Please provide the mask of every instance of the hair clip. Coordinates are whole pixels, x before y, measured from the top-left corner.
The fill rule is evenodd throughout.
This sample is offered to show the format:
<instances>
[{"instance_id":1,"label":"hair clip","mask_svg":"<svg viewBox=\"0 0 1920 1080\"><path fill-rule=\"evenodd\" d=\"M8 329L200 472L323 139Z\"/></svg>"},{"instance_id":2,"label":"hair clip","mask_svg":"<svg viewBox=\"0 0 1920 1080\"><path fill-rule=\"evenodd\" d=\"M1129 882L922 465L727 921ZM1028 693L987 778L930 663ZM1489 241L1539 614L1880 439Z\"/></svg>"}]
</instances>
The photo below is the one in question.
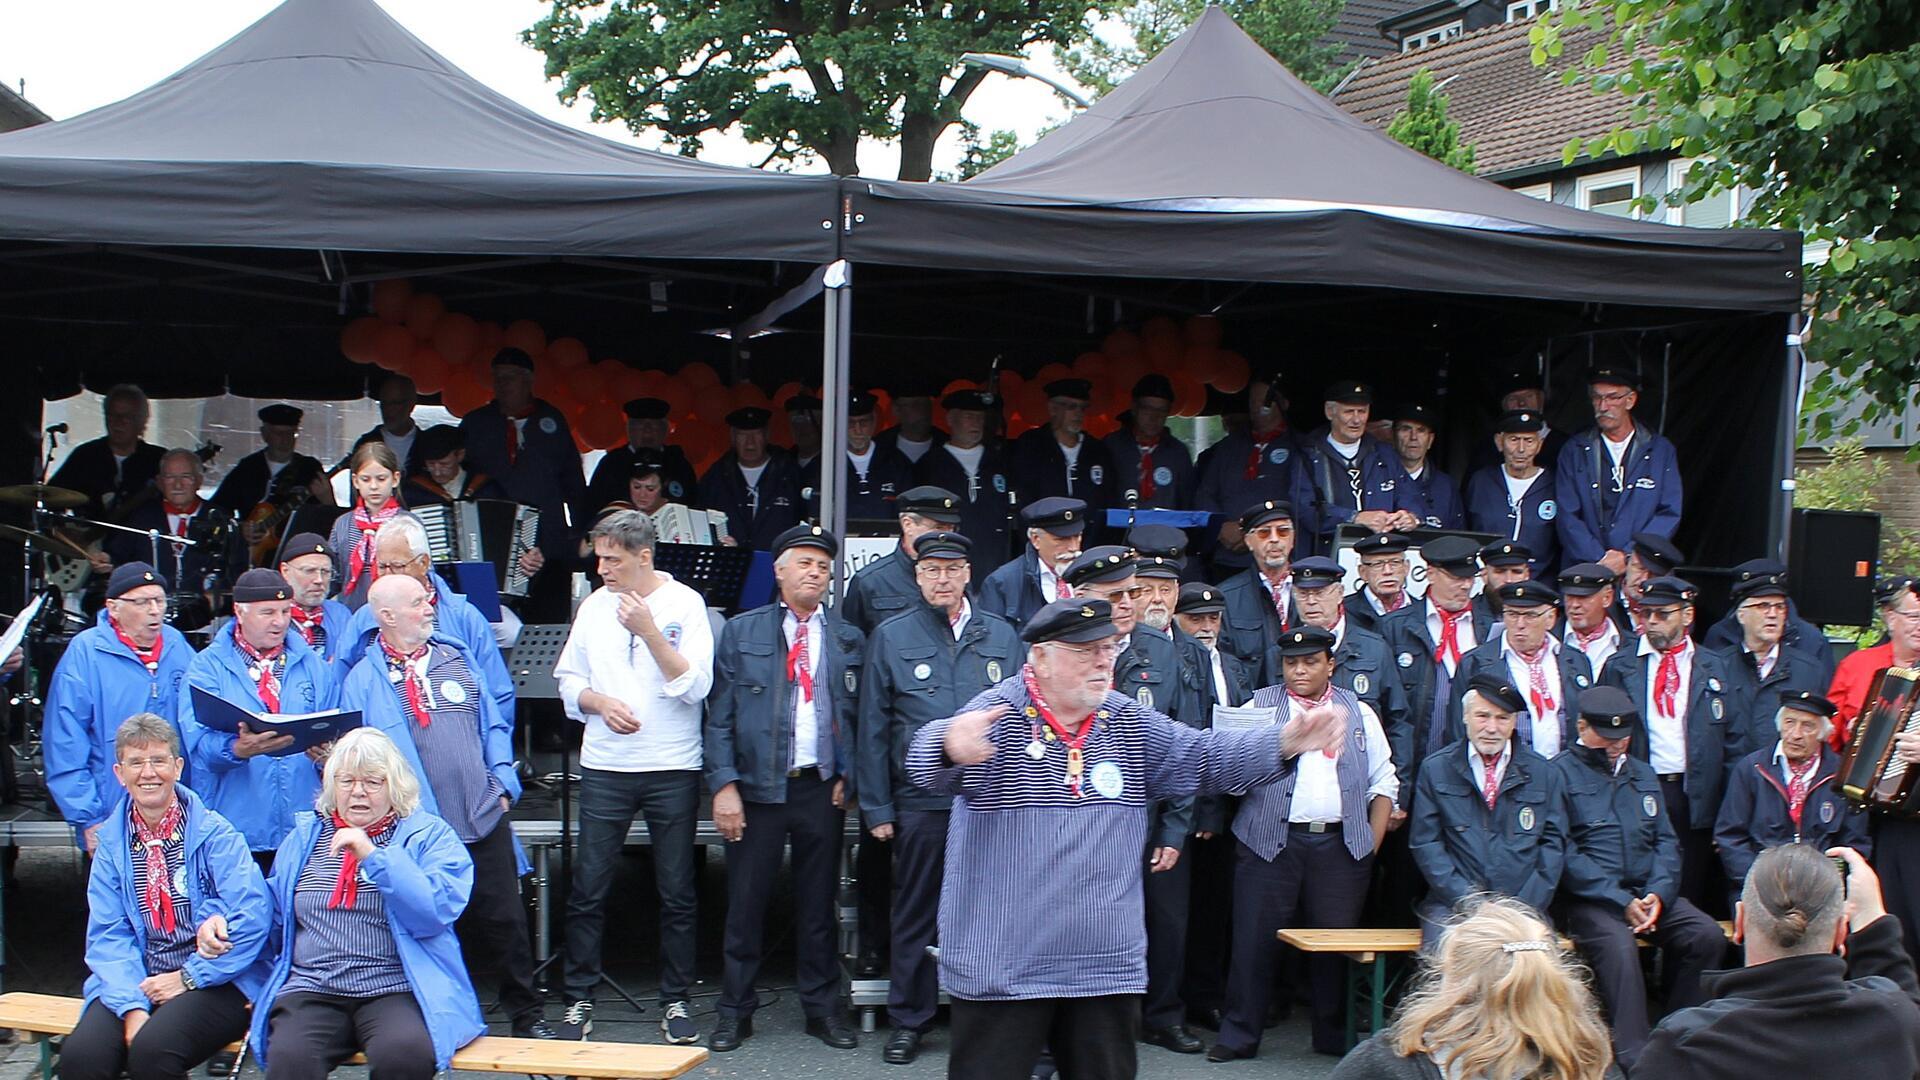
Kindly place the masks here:
<instances>
[{"instance_id":1,"label":"hair clip","mask_svg":"<svg viewBox=\"0 0 1920 1080\"><path fill-rule=\"evenodd\" d=\"M1532 939L1503 943L1502 948L1503 952L1508 954L1531 951L1540 951L1544 952L1553 950L1553 944L1547 941L1538 939Z\"/></svg>"}]
</instances>

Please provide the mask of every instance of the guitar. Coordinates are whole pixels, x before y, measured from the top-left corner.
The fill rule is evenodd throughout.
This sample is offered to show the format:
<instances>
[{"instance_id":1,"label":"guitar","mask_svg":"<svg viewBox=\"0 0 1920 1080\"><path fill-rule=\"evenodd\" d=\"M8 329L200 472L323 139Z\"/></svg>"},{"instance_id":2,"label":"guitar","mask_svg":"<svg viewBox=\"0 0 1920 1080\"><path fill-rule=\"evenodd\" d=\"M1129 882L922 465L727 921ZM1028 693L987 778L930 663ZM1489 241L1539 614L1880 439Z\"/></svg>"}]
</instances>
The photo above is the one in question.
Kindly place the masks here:
<instances>
[{"instance_id":1,"label":"guitar","mask_svg":"<svg viewBox=\"0 0 1920 1080\"><path fill-rule=\"evenodd\" d=\"M65 526L55 531L54 537L75 550L72 556L49 554L45 556L45 579L48 585L59 589L63 595L77 592L87 585L93 574L93 559L103 553L106 535L103 530L73 526ZM150 483L141 490L115 506L106 521L116 524L123 524L148 503L161 497L155 484ZM195 453L203 468L215 460L223 448L218 443L208 442L197 448Z\"/></svg>"},{"instance_id":2,"label":"guitar","mask_svg":"<svg viewBox=\"0 0 1920 1080\"><path fill-rule=\"evenodd\" d=\"M272 482L266 499L256 504L243 520L243 534L249 537L248 548L251 565L268 566L279 548L286 525L297 511L316 499L309 487L310 479L297 483L288 479L293 471L290 464Z\"/></svg>"}]
</instances>

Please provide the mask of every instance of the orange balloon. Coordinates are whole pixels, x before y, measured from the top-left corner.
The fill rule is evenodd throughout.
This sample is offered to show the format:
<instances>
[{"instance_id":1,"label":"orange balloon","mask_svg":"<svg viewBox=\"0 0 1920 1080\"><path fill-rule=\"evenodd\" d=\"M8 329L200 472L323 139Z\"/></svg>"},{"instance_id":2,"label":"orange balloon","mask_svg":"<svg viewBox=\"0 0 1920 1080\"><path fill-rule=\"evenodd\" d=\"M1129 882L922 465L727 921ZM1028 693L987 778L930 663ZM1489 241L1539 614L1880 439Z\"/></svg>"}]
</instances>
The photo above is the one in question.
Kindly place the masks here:
<instances>
[{"instance_id":1,"label":"orange balloon","mask_svg":"<svg viewBox=\"0 0 1920 1080\"><path fill-rule=\"evenodd\" d=\"M582 364L562 369L561 382L576 401L586 404L600 400L607 392L607 374L599 365Z\"/></svg>"},{"instance_id":2,"label":"orange balloon","mask_svg":"<svg viewBox=\"0 0 1920 1080\"><path fill-rule=\"evenodd\" d=\"M1109 356L1124 357L1137 355L1141 349L1141 339L1129 330L1122 328L1110 332L1104 340L1100 351Z\"/></svg>"},{"instance_id":3,"label":"orange balloon","mask_svg":"<svg viewBox=\"0 0 1920 1080\"><path fill-rule=\"evenodd\" d=\"M946 384L941 391L939 396L942 400L949 395L962 390L977 389L979 385L973 381L964 379L955 379Z\"/></svg>"},{"instance_id":4,"label":"orange balloon","mask_svg":"<svg viewBox=\"0 0 1920 1080\"><path fill-rule=\"evenodd\" d=\"M732 396L728 389L717 385L705 386L693 391L692 411L694 416L699 422L711 424L724 422L725 416L733 410Z\"/></svg>"},{"instance_id":5,"label":"orange balloon","mask_svg":"<svg viewBox=\"0 0 1920 1080\"><path fill-rule=\"evenodd\" d=\"M1073 372L1066 364L1055 362L1044 366L1030 379L1030 384L1042 388L1043 395L1045 385L1054 381L1071 377Z\"/></svg>"},{"instance_id":6,"label":"orange balloon","mask_svg":"<svg viewBox=\"0 0 1920 1080\"><path fill-rule=\"evenodd\" d=\"M1179 369L1183 354L1184 344L1177 334L1163 334L1145 340L1145 354L1153 370L1166 374L1170 374Z\"/></svg>"},{"instance_id":7,"label":"orange balloon","mask_svg":"<svg viewBox=\"0 0 1920 1080\"><path fill-rule=\"evenodd\" d=\"M648 381L644 373L617 361L605 361L602 365L612 368L608 380L609 396L611 400L624 406L625 402L638 398L648 396Z\"/></svg>"},{"instance_id":8,"label":"orange balloon","mask_svg":"<svg viewBox=\"0 0 1920 1080\"><path fill-rule=\"evenodd\" d=\"M777 414L784 412L784 406L789 399L801 392L802 388L799 382L789 381L781 385L772 396L771 400Z\"/></svg>"},{"instance_id":9,"label":"orange balloon","mask_svg":"<svg viewBox=\"0 0 1920 1080\"><path fill-rule=\"evenodd\" d=\"M590 358L586 345L577 338L569 337L556 338L547 345L545 355L547 361L564 370L574 368L589 362Z\"/></svg>"},{"instance_id":10,"label":"orange balloon","mask_svg":"<svg viewBox=\"0 0 1920 1080\"><path fill-rule=\"evenodd\" d=\"M403 277L378 281L372 290L371 305L377 316L384 321L391 323L403 322L407 314L407 304L413 293L411 282Z\"/></svg>"},{"instance_id":11,"label":"orange balloon","mask_svg":"<svg viewBox=\"0 0 1920 1080\"><path fill-rule=\"evenodd\" d=\"M1003 370L999 374L999 389L1002 394L1009 394L1025 385L1028 380L1017 371Z\"/></svg>"},{"instance_id":12,"label":"orange balloon","mask_svg":"<svg viewBox=\"0 0 1920 1080\"><path fill-rule=\"evenodd\" d=\"M419 345L414 350L409 361L408 373L420 393L429 394L441 392L446 385L449 373L449 365L445 358L431 345Z\"/></svg>"},{"instance_id":13,"label":"orange balloon","mask_svg":"<svg viewBox=\"0 0 1920 1080\"><path fill-rule=\"evenodd\" d=\"M769 440L776 445L792 445L793 439L789 414L783 409L774 409L770 420L768 434Z\"/></svg>"},{"instance_id":14,"label":"orange balloon","mask_svg":"<svg viewBox=\"0 0 1920 1080\"><path fill-rule=\"evenodd\" d=\"M1206 400L1205 383L1196 376L1186 371L1177 371L1169 376L1178 398L1173 415L1182 416L1194 416L1203 408Z\"/></svg>"},{"instance_id":15,"label":"orange balloon","mask_svg":"<svg viewBox=\"0 0 1920 1080\"><path fill-rule=\"evenodd\" d=\"M444 302L437 295L416 293L407 300L404 322L408 329L417 338L427 338L431 336L434 326L446 311Z\"/></svg>"},{"instance_id":16,"label":"orange balloon","mask_svg":"<svg viewBox=\"0 0 1920 1080\"><path fill-rule=\"evenodd\" d=\"M869 392L876 398L875 423L875 431L885 430L893 425L892 401L890 393L884 389L874 389Z\"/></svg>"},{"instance_id":17,"label":"orange balloon","mask_svg":"<svg viewBox=\"0 0 1920 1080\"><path fill-rule=\"evenodd\" d=\"M689 415L694 407L694 393L683 381L668 379L657 386L657 394L669 403L669 416L674 419L680 419Z\"/></svg>"},{"instance_id":18,"label":"orange balloon","mask_svg":"<svg viewBox=\"0 0 1920 1080\"><path fill-rule=\"evenodd\" d=\"M545 332L538 324L528 320L517 320L507 326L503 334L503 341L505 346L519 349L538 360L546 350L547 344Z\"/></svg>"},{"instance_id":19,"label":"orange balloon","mask_svg":"<svg viewBox=\"0 0 1920 1080\"><path fill-rule=\"evenodd\" d=\"M1078 355L1070 367L1074 375L1084 378L1090 378L1104 371L1107 365L1106 357L1101 352L1086 352Z\"/></svg>"},{"instance_id":20,"label":"orange balloon","mask_svg":"<svg viewBox=\"0 0 1920 1080\"><path fill-rule=\"evenodd\" d=\"M376 316L365 316L351 321L342 329L340 337L340 348L343 355L352 362L362 364L372 364L378 360L379 330L384 324Z\"/></svg>"},{"instance_id":21,"label":"orange balloon","mask_svg":"<svg viewBox=\"0 0 1920 1080\"><path fill-rule=\"evenodd\" d=\"M375 332L374 350L375 362L386 370L402 372L410 360L415 344L414 336L402 325L384 322Z\"/></svg>"},{"instance_id":22,"label":"orange balloon","mask_svg":"<svg viewBox=\"0 0 1920 1080\"><path fill-rule=\"evenodd\" d=\"M1183 328L1183 337L1188 344L1218 348L1223 339L1224 328L1219 318L1211 315L1198 315L1188 319Z\"/></svg>"},{"instance_id":23,"label":"orange balloon","mask_svg":"<svg viewBox=\"0 0 1920 1080\"><path fill-rule=\"evenodd\" d=\"M447 386L442 392L442 405L456 416L462 416L486 404L492 398L491 389L478 381L469 374L465 377L451 377Z\"/></svg>"},{"instance_id":24,"label":"orange balloon","mask_svg":"<svg viewBox=\"0 0 1920 1080\"><path fill-rule=\"evenodd\" d=\"M731 387L731 398L735 407L751 407L770 408L771 403L766 394L754 382L746 381Z\"/></svg>"},{"instance_id":25,"label":"orange balloon","mask_svg":"<svg viewBox=\"0 0 1920 1080\"><path fill-rule=\"evenodd\" d=\"M477 324L475 344L469 355L470 363L483 367L489 367L492 359L504 344L504 329L499 323L491 321L482 321Z\"/></svg>"},{"instance_id":26,"label":"orange balloon","mask_svg":"<svg viewBox=\"0 0 1920 1080\"><path fill-rule=\"evenodd\" d=\"M1186 345L1182 354L1181 369L1205 382L1209 382L1218 374L1223 361L1220 350L1207 345Z\"/></svg>"},{"instance_id":27,"label":"orange balloon","mask_svg":"<svg viewBox=\"0 0 1920 1080\"><path fill-rule=\"evenodd\" d=\"M479 325L472 317L460 312L446 312L434 323L430 337L433 347L451 363L466 363L471 359L479 340Z\"/></svg>"},{"instance_id":28,"label":"orange balloon","mask_svg":"<svg viewBox=\"0 0 1920 1080\"><path fill-rule=\"evenodd\" d=\"M695 361L682 366L675 374L692 389L697 390L704 387L719 386L720 382L718 375L712 367L704 362Z\"/></svg>"},{"instance_id":29,"label":"orange balloon","mask_svg":"<svg viewBox=\"0 0 1920 1080\"><path fill-rule=\"evenodd\" d=\"M626 435L625 417L621 410L608 406L598 406L588 411L581 425L581 433L586 441L596 449L611 449L624 443Z\"/></svg>"},{"instance_id":30,"label":"orange balloon","mask_svg":"<svg viewBox=\"0 0 1920 1080\"><path fill-rule=\"evenodd\" d=\"M1180 327L1172 318L1165 316L1154 316L1141 325L1139 336L1143 344L1150 345L1157 340L1181 341Z\"/></svg>"},{"instance_id":31,"label":"orange balloon","mask_svg":"<svg viewBox=\"0 0 1920 1080\"><path fill-rule=\"evenodd\" d=\"M1238 393L1244 390L1250 380L1250 365L1242 355L1229 350L1221 350L1215 376L1211 381L1213 387L1223 393L1230 394Z\"/></svg>"}]
</instances>

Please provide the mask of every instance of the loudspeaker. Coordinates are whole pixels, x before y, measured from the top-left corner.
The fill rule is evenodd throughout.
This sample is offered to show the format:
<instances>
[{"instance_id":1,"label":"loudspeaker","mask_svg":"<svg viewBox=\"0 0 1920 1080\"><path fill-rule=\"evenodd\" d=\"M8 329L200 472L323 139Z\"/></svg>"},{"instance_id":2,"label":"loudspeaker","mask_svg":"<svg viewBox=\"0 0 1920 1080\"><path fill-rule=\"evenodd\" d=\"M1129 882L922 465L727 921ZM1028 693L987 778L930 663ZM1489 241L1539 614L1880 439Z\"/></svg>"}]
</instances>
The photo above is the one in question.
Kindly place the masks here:
<instances>
[{"instance_id":1,"label":"loudspeaker","mask_svg":"<svg viewBox=\"0 0 1920 1080\"><path fill-rule=\"evenodd\" d=\"M1873 587L1876 576L1881 517L1878 513L1795 508L1792 513L1789 547L1790 590L1801 617L1818 625L1868 626L1874 618Z\"/></svg>"}]
</instances>

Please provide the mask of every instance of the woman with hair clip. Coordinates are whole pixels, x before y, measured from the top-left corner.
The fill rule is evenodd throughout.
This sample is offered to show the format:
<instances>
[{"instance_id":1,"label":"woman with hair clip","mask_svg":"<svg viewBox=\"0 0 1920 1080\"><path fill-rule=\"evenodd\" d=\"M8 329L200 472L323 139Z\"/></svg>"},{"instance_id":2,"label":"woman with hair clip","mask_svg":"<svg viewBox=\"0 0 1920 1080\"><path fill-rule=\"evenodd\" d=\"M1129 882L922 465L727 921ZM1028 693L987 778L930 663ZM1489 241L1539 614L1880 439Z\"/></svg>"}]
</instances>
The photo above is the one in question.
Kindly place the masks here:
<instances>
[{"instance_id":1,"label":"woman with hair clip","mask_svg":"<svg viewBox=\"0 0 1920 1080\"><path fill-rule=\"evenodd\" d=\"M336 565L335 577L339 584L339 598L355 611L364 603L366 588L374 577L375 544L379 528L403 508L398 492L403 478L397 456L385 443L377 441L361 444L349 458L349 472L355 497L352 511L337 518L331 531L330 542Z\"/></svg>"},{"instance_id":2,"label":"woman with hair clip","mask_svg":"<svg viewBox=\"0 0 1920 1080\"><path fill-rule=\"evenodd\" d=\"M1608 1032L1582 971L1546 922L1518 900L1491 896L1468 905L1447 932L1414 989L1402 1002L1395 1023L1344 1057L1331 1075L1332 1080L1618 1080L1624 1075L1613 1062Z\"/></svg>"}]
</instances>

